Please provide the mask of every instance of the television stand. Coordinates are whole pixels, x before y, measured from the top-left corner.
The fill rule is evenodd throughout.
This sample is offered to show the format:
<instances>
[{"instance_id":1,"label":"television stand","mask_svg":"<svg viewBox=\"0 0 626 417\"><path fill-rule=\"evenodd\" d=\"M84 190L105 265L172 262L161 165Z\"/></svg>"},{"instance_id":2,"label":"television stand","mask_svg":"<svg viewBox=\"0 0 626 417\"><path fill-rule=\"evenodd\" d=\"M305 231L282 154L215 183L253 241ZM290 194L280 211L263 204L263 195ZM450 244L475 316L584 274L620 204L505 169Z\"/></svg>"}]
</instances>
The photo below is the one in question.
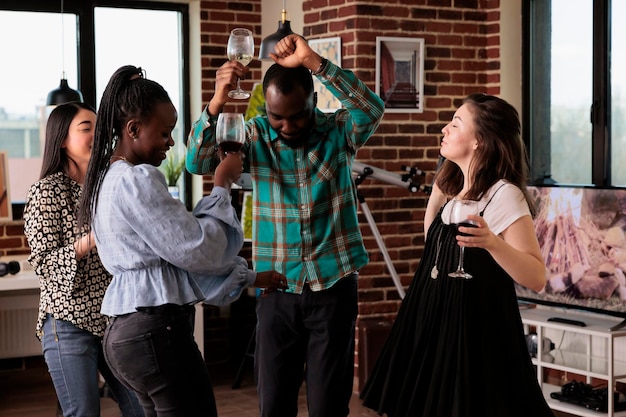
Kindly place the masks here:
<instances>
[{"instance_id":1,"label":"television stand","mask_svg":"<svg viewBox=\"0 0 626 417\"><path fill-rule=\"evenodd\" d=\"M578 416L589 417L603 416L610 417L626 417L626 411L615 411L615 405L619 409L623 404L615 399L613 395L609 395L607 400L608 412L600 412L575 404L553 398L552 394L561 392L560 386L544 382L544 374L549 370L556 370L584 377L587 384L599 385L603 381L612 393L618 380L626 380L626 361L622 358L615 360L615 347L617 339L626 337L625 321L620 322L621 319L610 316L572 311L567 311L567 319L582 322L587 326L583 327L549 319L559 315L561 310L539 306L535 308L521 308L520 313L526 332L531 332L531 326L537 334L537 352L543 352L543 338L547 336L545 331L550 331L550 338L556 332L562 332L563 337L565 333L573 334L576 344L561 347L544 354L539 354L531 359L536 368L538 382L550 408Z\"/></svg>"},{"instance_id":2,"label":"television stand","mask_svg":"<svg viewBox=\"0 0 626 417\"><path fill-rule=\"evenodd\" d=\"M626 317L624 320L616 324L609 328L609 331L616 331L626 327Z\"/></svg>"}]
</instances>

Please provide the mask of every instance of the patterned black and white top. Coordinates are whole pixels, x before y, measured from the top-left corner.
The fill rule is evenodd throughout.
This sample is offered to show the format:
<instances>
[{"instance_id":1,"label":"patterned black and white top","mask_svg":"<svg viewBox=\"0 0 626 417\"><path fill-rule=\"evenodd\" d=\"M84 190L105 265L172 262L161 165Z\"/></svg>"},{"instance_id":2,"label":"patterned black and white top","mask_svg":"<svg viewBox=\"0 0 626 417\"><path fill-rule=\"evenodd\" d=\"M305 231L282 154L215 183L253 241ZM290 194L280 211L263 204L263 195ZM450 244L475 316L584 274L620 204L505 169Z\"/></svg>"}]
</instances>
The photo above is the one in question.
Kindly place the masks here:
<instances>
[{"instance_id":1,"label":"patterned black and white top","mask_svg":"<svg viewBox=\"0 0 626 417\"><path fill-rule=\"evenodd\" d=\"M76 213L82 188L78 183L60 171L43 178L30 187L25 205L24 218L25 233L31 253L28 259L39 279L41 292L36 332L37 337L41 340L43 320L47 312L57 319L67 321L97 336L103 336L106 325L106 318L100 312L102 301L105 291L111 280L111 276L103 266L95 249L77 261L74 242L87 233L87 229L78 230Z\"/></svg>"}]
</instances>

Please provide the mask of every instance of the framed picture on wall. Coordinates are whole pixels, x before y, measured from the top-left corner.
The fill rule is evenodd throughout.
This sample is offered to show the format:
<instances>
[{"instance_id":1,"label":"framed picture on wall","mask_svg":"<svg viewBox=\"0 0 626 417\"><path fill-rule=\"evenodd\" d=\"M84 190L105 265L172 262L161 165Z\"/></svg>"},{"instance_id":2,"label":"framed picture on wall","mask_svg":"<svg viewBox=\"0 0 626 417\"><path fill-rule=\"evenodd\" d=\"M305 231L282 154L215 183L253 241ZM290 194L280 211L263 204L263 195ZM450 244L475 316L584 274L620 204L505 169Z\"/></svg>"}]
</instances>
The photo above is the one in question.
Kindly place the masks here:
<instances>
[{"instance_id":1,"label":"framed picture on wall","mask_svg":"<svg viewBox=\"0 0 626 417\"><path fill-rule=\"evenodd\" d=\"M0 150L0 221L12 221L12 210L10 194L10 189L8 162L8 156L6 152Z\"/></svg>"},{"instance_id":2,"label":"framed picture on wall","mask_svg":"<svg viewBox=\"0 0 626 417\"><path fill-rule=\"evenodd\" d=\"M424 109L423 91L424 87L424 55L425 51L423 38L383 37L376 37L376 92L385 103L385 112L396 113L409 113L414 112L421 113Z\"/></svg>"},{"instance_id":3,"label":"framed picture on wall","mask_svg":"<svg viewBox=\"0 0 626 417\"><path fill-rule=\"evenodd\" d=\"M315 39L307 41L311 48L321 56L327 59L337 65L341 66L341 37L333 37L331 38ZM317 106L321 111L331 113L342 107L340 101L315 77L313 77L314 86L318 99Z\"/></svg>"}]
</instances>

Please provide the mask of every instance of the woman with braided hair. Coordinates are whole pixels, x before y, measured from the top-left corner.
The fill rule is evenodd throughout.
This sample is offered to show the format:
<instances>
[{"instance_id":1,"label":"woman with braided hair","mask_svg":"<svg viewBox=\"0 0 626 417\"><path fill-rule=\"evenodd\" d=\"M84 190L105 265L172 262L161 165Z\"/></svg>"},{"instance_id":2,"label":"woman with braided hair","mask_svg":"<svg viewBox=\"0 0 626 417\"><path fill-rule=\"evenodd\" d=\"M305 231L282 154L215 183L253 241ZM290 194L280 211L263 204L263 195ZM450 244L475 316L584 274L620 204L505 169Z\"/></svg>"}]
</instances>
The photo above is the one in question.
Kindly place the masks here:
<instances>
[{"instance_id":1,"label":"woman with braided hair","mask_svg":"<svg viewBox=\"0 0 626 417\"><path fill-rule=\"evenodd\" d=\"M147 416L217 416L215 401L207 368L193 336L194 304L201 302L224 305L236 300L246 286L282 288L287 284L283 276L273 271L257 273L248 269L247 261L237 256L243 244L243 231L230 200L230 187L242 172L242 155L234 153L225 155L216 169L212 193L200 200L191 214L183 204L169 194L164 176L157 168L174 142L171 134L177 122L177 113L166 91L156 82L145 78L141 69L133 66L123 66L114 73L105 89L98 112L92 157L85 181L80 220L91 225L102 261L113 277L104 297L102 311L110 319L103 339L106 360L117 377L136 392Z\"/></svg>"}]
</instances>

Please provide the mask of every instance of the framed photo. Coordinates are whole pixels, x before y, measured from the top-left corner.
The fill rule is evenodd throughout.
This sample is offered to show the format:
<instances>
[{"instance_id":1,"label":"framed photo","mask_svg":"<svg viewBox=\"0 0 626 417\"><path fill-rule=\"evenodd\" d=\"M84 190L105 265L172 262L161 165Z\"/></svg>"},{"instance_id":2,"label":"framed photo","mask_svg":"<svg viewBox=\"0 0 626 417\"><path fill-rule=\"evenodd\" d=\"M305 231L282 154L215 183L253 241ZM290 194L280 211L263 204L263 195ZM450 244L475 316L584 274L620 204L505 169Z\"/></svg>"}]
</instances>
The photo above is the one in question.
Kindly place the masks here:
<instances>
[{"instance_id":1,"label":"framed photo","mask_svg":"<svg viewBox=\"0 0 626 417\"><path fill-rule=\"evenodd\" d=\"M244 234L244 242L252 242L252 227L253 223L252 208L252 192L246 191L243 195L241 214L241 222Z\"/></svg>"},{"instance_id":2,"label":"framed photo","mask_svg":"<svg viewBox=\"0 0 626 417\"><path fill-rule=\"evenodd\" d=\"M8 155L5 151L0 151L0 221L12 221L12 208L10 195Z\"/></svg>"},{"instance_id":3,"label":"framed photo","mask_svg":"<svg viewBox=\"0 0 626 417\"><path fill-rule=\"evenodd\" d=\"M385 103L385 112L394 113L409 113L414 112L421 113L424 109L423 91L424 87L424 38L384 37L376 37L376 92Z\"/></svg>"},{"instance_id":4,"label":"framed photo","mask_svg":"<svg viewBox=\"0 0 626 417\"><path fill-rule=\"evenodd\" d=\"M307 41L311 48L321 56L327 59L337 65L341 66L341 37L333 37L331 38L315 39ZM341 102L315 77L313 77L314 86L318 99L317 106L321 111L331 113L341 108Z\"/></svg>"}]
</instances>

